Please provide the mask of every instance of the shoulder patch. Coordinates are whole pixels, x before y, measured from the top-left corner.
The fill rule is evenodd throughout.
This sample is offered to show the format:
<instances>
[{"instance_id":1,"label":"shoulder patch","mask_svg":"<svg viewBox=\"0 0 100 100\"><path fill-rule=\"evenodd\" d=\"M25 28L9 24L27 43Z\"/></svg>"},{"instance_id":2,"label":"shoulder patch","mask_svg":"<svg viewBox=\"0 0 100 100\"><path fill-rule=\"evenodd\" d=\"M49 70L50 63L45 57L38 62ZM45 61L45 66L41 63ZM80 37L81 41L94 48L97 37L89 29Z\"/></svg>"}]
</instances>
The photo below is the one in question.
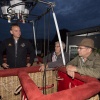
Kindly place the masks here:
<instances>
[{"instance_id":1,"label":"shoulder patch","mask_svg":"<svg viewBox=\"0 0 100 100\"><path fill-rule=\"evenodd\" d=\"M25 47L25 43L23 43L22 42L21 47Z\"/></svg>"},{"instance_id":2,"label":"shoulder patch","mask_svg":"<svg viewBox=\"0 0 100 100\"><path fill-rule=\"evenodd\" d=\"M12 46L11 42L10 44L9 42L8 46Z\"/></svg>"}]
</instances>

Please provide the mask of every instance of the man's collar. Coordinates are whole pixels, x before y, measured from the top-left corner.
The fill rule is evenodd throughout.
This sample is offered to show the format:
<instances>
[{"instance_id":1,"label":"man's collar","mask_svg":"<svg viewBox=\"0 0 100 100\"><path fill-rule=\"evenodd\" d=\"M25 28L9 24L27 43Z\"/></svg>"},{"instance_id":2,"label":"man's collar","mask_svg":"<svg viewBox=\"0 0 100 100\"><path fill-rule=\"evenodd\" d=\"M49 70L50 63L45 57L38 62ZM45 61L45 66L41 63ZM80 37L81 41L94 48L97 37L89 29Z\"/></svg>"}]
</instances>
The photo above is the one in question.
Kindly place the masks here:
<instances>
[{"instance_id":1,"label":"man's collar","mask_svg":"<svg viewBox=\"0 0 100 100\"><path fill-rule=\"evenodd\" d=\"M94 53L93 52L86 58L89 60L93 60L94 58Z\"/></svg>"},{"instance_id":2,"label":"man's collar","mask_svg":"<svg viewBox=\"0 0 100 100\"><path fill-rule=\"evenodd\" d=\"M94 55L93 51L87 58L89 60L93 60L94 56ZM85 58L81 57L82 60Z\"/></svg>"}]
</instances>

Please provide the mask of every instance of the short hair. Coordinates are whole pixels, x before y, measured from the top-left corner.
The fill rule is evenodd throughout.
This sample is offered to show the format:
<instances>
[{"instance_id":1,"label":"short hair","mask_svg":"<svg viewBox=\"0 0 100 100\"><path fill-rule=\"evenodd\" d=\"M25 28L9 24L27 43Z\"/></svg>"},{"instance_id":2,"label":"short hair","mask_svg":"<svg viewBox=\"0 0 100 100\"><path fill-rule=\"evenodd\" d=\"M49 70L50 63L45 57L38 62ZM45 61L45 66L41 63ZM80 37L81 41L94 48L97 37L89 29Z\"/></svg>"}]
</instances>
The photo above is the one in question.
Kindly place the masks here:
<instances>
[{"instance_id":1,"label":"short hair","mask_svg":"<svg viewBox=\"0 0 100 100\"><path fill-rule=\"evenodd\" d=\"M61 41L63 48L64 50L65 48L66 47L64 42L62 41ZM56 46L56 44L60 44L59 41L56 41L55 44Z\"/></svg>"},{"instance_id":2,"label":"short hair","mask_svg":"<svg viewBox=\"0 0 100 100\"><path fill-rule=\"evenodd\" d=\"M20 27L18 23L12 23L10 27L10 30L12 30L12 27L16 26Z\"/></svg>"}]
</instances>

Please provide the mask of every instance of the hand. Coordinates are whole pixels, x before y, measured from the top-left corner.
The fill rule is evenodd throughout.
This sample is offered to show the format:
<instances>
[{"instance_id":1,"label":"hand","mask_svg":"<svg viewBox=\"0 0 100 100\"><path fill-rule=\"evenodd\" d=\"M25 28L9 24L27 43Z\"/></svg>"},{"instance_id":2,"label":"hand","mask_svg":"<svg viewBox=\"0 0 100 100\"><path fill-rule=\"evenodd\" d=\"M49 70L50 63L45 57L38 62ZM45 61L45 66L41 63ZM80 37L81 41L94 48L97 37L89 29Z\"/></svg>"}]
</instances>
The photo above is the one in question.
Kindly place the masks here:
<instances>
[{"instance_id":1,"label":"hand","mask_svg":"<svg viewBox=\"0 0 100 100\"><path fill-rule=\"evenodd\" d=\"M65 67L67 68L65 69L75 72L77 72L77 70L76 66L69 65Z\"/></svg>"},{"instance_id":2,"label":"hand","mask_svg":"<svg viewBox=\"0 0 100 100\"><path fill-rule=\"evenodd\" d=\"M45 65L44 64L40 64L39 72L40 71L44 71L45 69ZM46 69L48 66L49 65L46 65Z\"/></svg>"},{"instance_id":3,"label":"hand","mask_svg":"<svg viewBox=\"0 0 100 100\"><path fill-rule=\"evenodd\" d=\"M4 68L8 69L9 67L9 65L5 63L2 64L3 68Z\"/></svg>"},{"instance_id":4,"label":"hand","mask_svg":"<svg viewBox=\"0 0 100 100\"><path fill-rule=\"evenodd\" d=\"M29 67L32 65L29 63L28 62L26 66Z\"/></svg>"},{"instance_id":5,"label":"hand","mask_svg":"<svg viewBox=\"0 0 100 100\"><path fill-rule=\"evenodd\" d=\"M45 67L44 64L40 64L39 72L40 71L44 71Z\"/></svg>"},{"instance_id":6,"label":"hand","mask_svg":"<svg viewBox=\"0 0 100 100\"><path fill-rule=\"evenodd\" d=\"M71 71L67 71L67 74L71 77L72 77L73 80L75 76L75 72Z\"/></svg>"},{"instance_id":7,"label":"hand","mask_svg":"<svg viewBox=\"0 0 100 100\"><path fill-rule=\"evenodd\" d=\"M77 68L75 66L69 65L66 67L67 74L74 79L75 75L75 72L77 72Z\"/></svg>"}]
</instances>

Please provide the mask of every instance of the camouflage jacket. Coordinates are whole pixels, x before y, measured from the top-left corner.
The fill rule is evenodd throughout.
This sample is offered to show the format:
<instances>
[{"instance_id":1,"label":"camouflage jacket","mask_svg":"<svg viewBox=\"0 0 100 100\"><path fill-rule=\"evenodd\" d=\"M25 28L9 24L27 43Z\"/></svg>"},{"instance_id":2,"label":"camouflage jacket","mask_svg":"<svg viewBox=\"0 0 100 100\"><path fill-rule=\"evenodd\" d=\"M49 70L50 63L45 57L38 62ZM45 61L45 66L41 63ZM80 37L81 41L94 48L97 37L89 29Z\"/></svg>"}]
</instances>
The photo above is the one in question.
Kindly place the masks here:
<instances>
[{"instance_id":1,"label":"camouflage jacket","mask_svg":"<svg viewBox=\"0 0 100 100\"><path fill-rule=\"evenodd\" d=\"M93 54L92 52L88 58L87 58L86 62L83 62L81 57L78 56L76 57L66 65L72 65L77 67L77 71L79 74L86 75L100 79L100 55L97 53L93 52Z\"/></svg>"}]
</instances>

